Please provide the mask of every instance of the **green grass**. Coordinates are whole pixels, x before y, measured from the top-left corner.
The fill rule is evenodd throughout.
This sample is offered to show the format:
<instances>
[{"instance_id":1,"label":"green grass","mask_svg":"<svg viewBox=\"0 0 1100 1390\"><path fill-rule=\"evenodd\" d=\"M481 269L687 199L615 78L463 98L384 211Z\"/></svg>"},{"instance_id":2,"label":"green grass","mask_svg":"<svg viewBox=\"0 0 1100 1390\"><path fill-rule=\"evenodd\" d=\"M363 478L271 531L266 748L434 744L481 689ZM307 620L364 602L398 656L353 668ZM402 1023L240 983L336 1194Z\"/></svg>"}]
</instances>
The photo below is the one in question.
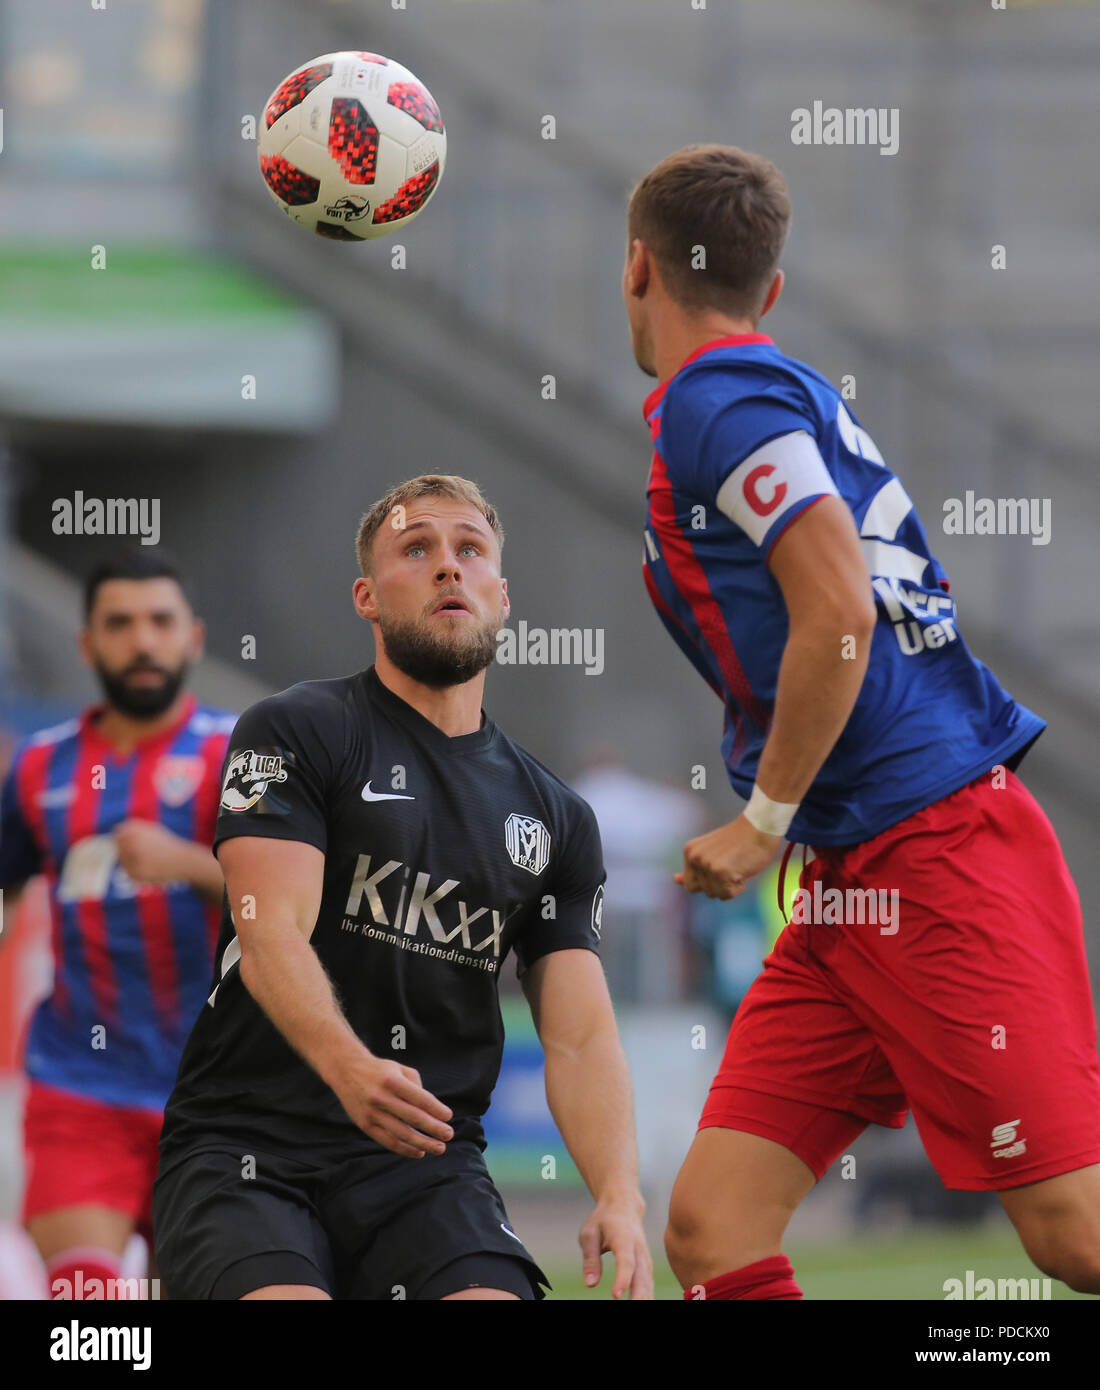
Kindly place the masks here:
<instances>
[{"instance_id":1,"label":"green grass","mask_svg":"<svg viewBox=\"0 0 1100 1390\"><path fill-rule=\"evenodd\" d=\"M1012 1230L985 1225L976 1227L901 1236L856 1236L839 1243L787 1246L797 1280L807 1299L842 1300L944 1300L943 1282L950 1278L964 1279L967 1269L974 1270L976 1278L1042 1278L1023 1252ZM555 1288L548 1298L574 1300L609 1299L613 1272L612 1261L605 1255L603 1280L594 1292L583 1287L579 1261L546 1269ZM680 1288L662 1255L658 1260L655 1253L656 1298L682 1299ZM1052 1280L1051 1291L1054 1300L1087 1298Z\"/></svg>"}]
</instances>

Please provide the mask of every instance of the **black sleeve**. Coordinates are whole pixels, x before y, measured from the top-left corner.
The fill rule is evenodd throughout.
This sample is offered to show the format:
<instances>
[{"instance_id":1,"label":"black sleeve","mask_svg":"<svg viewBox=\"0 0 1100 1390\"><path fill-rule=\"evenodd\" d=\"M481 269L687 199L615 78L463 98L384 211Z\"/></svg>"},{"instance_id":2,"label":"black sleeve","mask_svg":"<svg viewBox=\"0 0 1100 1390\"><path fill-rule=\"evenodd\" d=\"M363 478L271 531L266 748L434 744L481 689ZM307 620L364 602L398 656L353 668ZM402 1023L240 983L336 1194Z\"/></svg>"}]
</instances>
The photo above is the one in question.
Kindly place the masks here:
<instances>
[{"instance_id":1,"label":"black sleeve","mask_svg":"<svg viewBox=\"0 0 1100 1390\"><path fill-rule=\"evenodd\" d=\"M602 924L603 888L606 878L599 830L595 815L586 802L577 797L571 811L572 827L556 865L556 870L531 914L527 926L516 938L517 973L521 979L537 959L552 952L565 949L586 948L598 953Z\"/></svg>"},{"instance_id":2,"label":"black sleeve","mask_svg":"<svg viewBox=\"0 0 1100 1390\"><path fill-rule=\"evenodd\" d=\"M335 792L339 770L344 763L345 717L341 704L302 697L296 687L254 704L240 717L232 734L222 776L222 788L214 839L214 848L227 839L243 835L306 842L325 852L327 848L328 807Z\"/></svg>"}]
</instances>

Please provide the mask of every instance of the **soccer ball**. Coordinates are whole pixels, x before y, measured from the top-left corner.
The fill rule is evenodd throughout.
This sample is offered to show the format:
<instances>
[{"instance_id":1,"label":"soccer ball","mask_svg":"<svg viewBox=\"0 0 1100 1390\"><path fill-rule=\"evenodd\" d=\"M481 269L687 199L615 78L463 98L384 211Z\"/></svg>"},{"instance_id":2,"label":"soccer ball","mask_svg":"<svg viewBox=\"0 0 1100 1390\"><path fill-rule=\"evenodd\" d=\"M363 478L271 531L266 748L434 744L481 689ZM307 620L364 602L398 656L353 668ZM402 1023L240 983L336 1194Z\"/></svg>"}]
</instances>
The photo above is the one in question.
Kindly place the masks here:
<instances>
[{"instance_id":1,"label":"soccer ball","mask_svg":"<svg viewBox=\"0 0 1100 1390\"><path fill-rule=\"evenodd\" d=\"M260 171L276 203L301 227L340 241L362 241L388 235L410 222L426 205L436 190L445 164L446 138L439 108L427 89L409 70L386 57L369 52L347 51L325 54L294 70L276 87L265 104L258 143Z\"/></svg>"}]
</instances>

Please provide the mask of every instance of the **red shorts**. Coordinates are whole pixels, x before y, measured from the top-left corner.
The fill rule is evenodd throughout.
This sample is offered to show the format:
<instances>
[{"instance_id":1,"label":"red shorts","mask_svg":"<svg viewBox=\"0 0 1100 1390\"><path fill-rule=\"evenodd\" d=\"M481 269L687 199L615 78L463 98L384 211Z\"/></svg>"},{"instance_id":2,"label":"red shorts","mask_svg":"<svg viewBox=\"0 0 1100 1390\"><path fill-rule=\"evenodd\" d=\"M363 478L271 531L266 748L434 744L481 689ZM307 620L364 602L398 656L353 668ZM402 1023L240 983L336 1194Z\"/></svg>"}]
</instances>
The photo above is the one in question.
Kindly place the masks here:
<instances>
[{"instance_id":1,"label":"red shorts","mask_svg":"<svg viewBox=\"0 0 1100 1390\"><path fill-rule=\"evenodd\" d=\"M152 1187L158 1164L158 1144L163 1118L162 1111L112 1105L32 1080L28 1083L24 1115L24 1144L26 1179L22 1220L69 1206L91 1204L106 1206L130 1215L138 1232L150 1240Z\"/></svg>"},{"instance_id":2,"label":"red shorts","mask_svg":"<svg viewBox=\"0 0 1100 1390\"><path fill-rule=\"evenodd\" d=\"M819 1178L869 1122L900 1128L910 1106L926 1152L947 1187L968 1190L1009 1189L1100 1162L1100 1069L1079 899L1052 827L1036 801L1012 772L999 788L985 775L860 845L816 851L800 877L805 923L794 913L736 1016L699 1125L741 1129L779 1142L804 1160ZM846 897L839 924L831 922L828 889L897 891L893 922L860 910L856 894Z\"/></svg>"}]
</instances>

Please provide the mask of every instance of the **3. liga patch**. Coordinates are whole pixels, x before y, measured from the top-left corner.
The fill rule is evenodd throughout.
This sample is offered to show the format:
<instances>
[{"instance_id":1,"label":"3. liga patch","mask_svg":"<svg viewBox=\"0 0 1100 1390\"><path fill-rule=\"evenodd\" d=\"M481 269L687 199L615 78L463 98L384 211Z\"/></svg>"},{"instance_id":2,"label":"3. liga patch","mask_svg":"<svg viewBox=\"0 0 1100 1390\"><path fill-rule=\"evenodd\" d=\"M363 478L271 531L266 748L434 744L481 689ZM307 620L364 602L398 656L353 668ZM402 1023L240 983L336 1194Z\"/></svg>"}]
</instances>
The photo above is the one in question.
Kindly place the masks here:
<instances>
[{"instance_id":1,"label":"3. liga patch","mask_svg":"<svg viewBox=\"0 0 1100 1390\"><path fill-rule=\"evenodd\" d=\"M512 813L505 823L506 848L513 863L535 875L541 874L549 860L551 837L544 824L535 818Z\"/></svg>"},{"instance_id":2,"label":"3. liga patch","mask_svg":"<svg viewBox=\"0 0 1100 1390\"><path fill-rule=\"evenodd\" d=\"M245 811L257 803L265 793L272 782L280 783L286 781L288 775L280 756L247 749L233 754L227 767L222 787L221 804L223 809L233 812Z\"/></svg>"}]
</instances>

